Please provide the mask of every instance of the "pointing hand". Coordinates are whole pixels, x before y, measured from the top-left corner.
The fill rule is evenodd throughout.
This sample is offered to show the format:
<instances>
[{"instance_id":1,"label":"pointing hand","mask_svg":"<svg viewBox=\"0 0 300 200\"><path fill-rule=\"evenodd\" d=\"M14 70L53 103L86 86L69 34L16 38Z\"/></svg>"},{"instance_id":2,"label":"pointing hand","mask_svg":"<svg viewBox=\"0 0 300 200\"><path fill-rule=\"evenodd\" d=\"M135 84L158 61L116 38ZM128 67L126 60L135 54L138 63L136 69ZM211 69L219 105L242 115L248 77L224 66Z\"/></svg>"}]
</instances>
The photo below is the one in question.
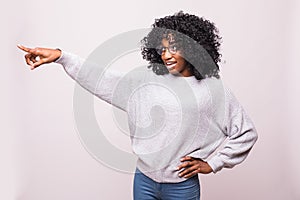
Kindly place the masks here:
<instances>
[{"instance_id":1,"label":"pointing hand","mask_svg":"<svg viewBox=\"0 0 300 200\"><path fill-rule=\"evenodd\" d=\"M35 47L37 48L29 48L21 45L17 45L17 47L27 53L25 56L26 63L30 66L31 70L32 70L40 66L40 65L53 62L58 59L61 55L61 50L57 49L43 48Z\"/></svg>"}]
</instances>

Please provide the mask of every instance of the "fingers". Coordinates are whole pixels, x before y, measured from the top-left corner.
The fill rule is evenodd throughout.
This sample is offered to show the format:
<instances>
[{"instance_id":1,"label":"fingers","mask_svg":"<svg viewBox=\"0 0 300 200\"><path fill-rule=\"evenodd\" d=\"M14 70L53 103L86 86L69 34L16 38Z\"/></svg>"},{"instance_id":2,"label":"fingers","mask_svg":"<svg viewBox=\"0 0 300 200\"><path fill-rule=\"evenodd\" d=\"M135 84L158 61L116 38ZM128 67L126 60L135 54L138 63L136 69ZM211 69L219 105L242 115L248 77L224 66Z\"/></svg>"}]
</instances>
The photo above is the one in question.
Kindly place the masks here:
<instances>
[{"instance_id":1,"label":"fingers","mask_svg":"<svg viewBox=\"0 0 300 200\"><path fill-rule=\"evenodd\" d=\"M194 164L193 163L192 161L184 161L184 163L182 163L182 164L178 166L176 170L178 170L178 171L184 168L186 168Z\"/></svg>"},{"instance_id":2,"label":"fingers","mask_svg":"<svg viewBox=\"0 0 300 200\"><path fill-rule=\"evenodd\" d=\"M31 69L34 69L33 65L37 62L36 57L37 59L37 55L35 53L34 55L33 49L23 46L19 44L18 43L17 47L22 50L28 53L25 56L25 60L27 64L31 66Z\"/></svg>"},{"instance_id":3,"label":"fingers","mask_svg":"<svg viewBox=\"0 0 300 200\"><path fill-rule=\"evenodd\" d=\"M45 63L47 62L43 59L41 59L39 60L32 64L34 65L31 65L31 69L32 69L36 68Z\"/></svg>"},{"instance_id":4,"label":"fingers","mask_svg":"<svg viewBox=\"0 0 300 200\"><path fill-rule=\"evenodd\" d=\"M23 46L19 44L18 43L17 47L22 50L28 53L32 54L36 56L43 56L43 54L46 53L42 50L45 48L37 48L39 47L34 48L30 48Z\"/></svg>"},{"instance_id":5,"label":"fingers","mask_svg":"<svg viewBox=\"0 0 300 200\"><path fill-rule=\"evenodd\" d=\"M37 58L39 57L37 56L36 56L30 53L29 53L25 55L25 60L28 65L33 66L34 64L34 63L38 62Z\"/></svg>"},{"instance_id":6,"label":"fingers","mask_svg":"<svg viewBox=\"0 0 300 200\"><path fill-rule=\"evenodd\" d=\"M26 52L30 53L30 52L32 49L19 44L18 43L17 47L22 50Z\"/></svg>"},{"instance_id":7,"label":"fingers","mask_svg":"<svg viewBox=\"0 0 300 200\"><path fill-rule=\"evenodd\" d=\"M177 167L177 170L181 172L178 173L179 177L189 178L193 176L198 173L198 168L199 168L197 164L198 164L197 160L195 160L191 157L187 156L179 160L183 163ZM183 171L180 171L181 169Z\"/></svg>"},{"instance_id":8,"label":"fingers","mask_svg":"<svg viewBox=\"0 0 300 200\"><path fill-rule=\"evenodd\" d=\"M179 177L189 178L199 173L200 171L200 170L199 166L195 165L194 165L192 166L191 166L187 168L179 173Z\"/></svg>"},{"instance_id":9,"label":"fingers","mask_svg":"<svg viewBox=\"0 0 300 200\"><path fill-rule=\"evenodd\" d=\"M32 55L33 54L26 54L25 56L25 60L27 64L31 66L33 63L32 59L31 61L32 57L31 59Z\"/></svg>"},{"instance_id":10,"label":"fingers","mask_svg":"<svg viewBox=\"0 0 300 200\"><path fill-rule=\"evenodd\" d=\"M180 159L181 162L187 161L191 161L195 159L189 156L186 156Z\"/></svg>"},{"instance_id":11,"label":"fingers","mask_svg":"<svg viewBox=\"0 0 300 200\"><path fill-rule=\"evenodd\" d=\"M180 161L184 163L180 165L177 167L177 170L182 170L180 169L185 168L189 166L190 165L192 165L192 162L191 161L195 160L193 158L189 156L186 156L180 159Z\"/></svg>"},{"instance_id":12,"label":"fingers","mask_svg":"<svg viewBox=\"0 0 300 200\"><path fill-rule=\"evenodd\" d=\"M36 68L45 63L46 63L46 59L44 58L42 58L42 59L37 56L34 55L29 53L30 54L26 54L25 57L26 62L30 67L32 70Z\"/></svg>"},{"instance_id":13,"label":"fingers","mask_svg":"<svg viewBox=\"0 0 300 200\"><path fill-rule=\"evenodd\" d=\"M25 59L26 63L30 66L31 70L32 70L38 67L43 64L51 62L49 60L49 52L46 51L42 48L34 48L34 49L26 47L21 45L17 45L18 48L28 53L25 55Z\"/></svg>"},{"instance_id":14,"label":"fingers","mask_svg":"<svg viewBox=\"0 0 300 200\"><path fill-rule=\"evenodd\" d=\"M30 65L31 69L33 69L40 66L40 65L53 62L58 59L61 55L61 50L57 49L45 48L38 47L34 48L29 48L21 45L17 45L19 49L23 50L24 51L28 53L25 55L25 59L27 64Z\"/></svg>"},{"instance_id":15,"label":"fingers","mask_svg":"<svg viewBox=\"0 0 300 200\"><path fill-rule=\"evenodd\" d=\"M179 177L189 178L199 173L203 173L206 174L212 172L212 168L205 162L202 160L198 158L194 158L189 156L186 156L180 159L181 160L179 161L184 162L175 169L179 171Z\"/></svg>"}]
</instances>

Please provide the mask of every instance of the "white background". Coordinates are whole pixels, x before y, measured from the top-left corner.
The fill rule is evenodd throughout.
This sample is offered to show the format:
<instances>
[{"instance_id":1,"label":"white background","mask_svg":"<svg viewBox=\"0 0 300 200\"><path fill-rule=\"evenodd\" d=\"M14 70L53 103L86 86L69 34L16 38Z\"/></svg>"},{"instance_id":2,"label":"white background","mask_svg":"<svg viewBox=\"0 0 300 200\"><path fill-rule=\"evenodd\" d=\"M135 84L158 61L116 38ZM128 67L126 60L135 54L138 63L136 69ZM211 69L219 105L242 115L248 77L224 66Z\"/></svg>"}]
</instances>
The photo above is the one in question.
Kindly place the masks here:
<instances>
[{"instance_id":1,"label":"white background","mask_svg":"<svg viewBox=\"0 0 300 200\"><path fill-rule=\"evenodd\" d=\"M234 92L256 125L259 135L259 139L246 161L232 170L222 170L219 174L200 175L203 200L225 199L238 200L283 200L300 200L300 187L299 132L298 127L300 106L299 80L300 69L298 65L300 34L299 18L300 2L296 0L208 1L143 1L93 1L89 0L81 1L36 0L18 1L14 0L9 2L1 2L0 14L1 30L1 90L0 174L0 200L61 200L132 199L132 175L117 172L100 164L89 155L83 147L77 134L73 114L73 94L75 84L65 73L61 66L53 63L31 72L25 64L22 52L15 47L19 43L32 47L38 46L58 48L86 57L100 44L113 36L129 30L150 27L154 19L175 13L180 10L204 17L216 23L223 38L221 71L224 80ZM110 106L97 100L96 104L98 120L113 129L114 125L110 113ZM119 148L129 148L129 139L123 136L114 140Z\"/></svg>"}]
</instances>

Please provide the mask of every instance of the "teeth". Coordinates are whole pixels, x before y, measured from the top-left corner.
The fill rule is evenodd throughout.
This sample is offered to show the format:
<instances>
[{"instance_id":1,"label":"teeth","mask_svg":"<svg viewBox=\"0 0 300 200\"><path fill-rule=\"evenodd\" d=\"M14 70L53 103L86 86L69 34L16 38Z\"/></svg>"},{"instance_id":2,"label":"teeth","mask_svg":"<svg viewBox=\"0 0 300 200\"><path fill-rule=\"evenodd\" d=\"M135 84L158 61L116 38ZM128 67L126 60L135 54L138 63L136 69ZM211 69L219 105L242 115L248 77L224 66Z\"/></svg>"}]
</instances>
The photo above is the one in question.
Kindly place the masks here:
<instances>
[{"instance_id":1,"label":"teeth","mask_svg":"<svg viewBox=\"0 0 300 200\"><path fill-rule=\"evenodd\" d=\"M174 66L175 68L176 63L171 64L173 63L166 63L166 67L169 69L173 68Z\"/></svg>"}]
</instances>

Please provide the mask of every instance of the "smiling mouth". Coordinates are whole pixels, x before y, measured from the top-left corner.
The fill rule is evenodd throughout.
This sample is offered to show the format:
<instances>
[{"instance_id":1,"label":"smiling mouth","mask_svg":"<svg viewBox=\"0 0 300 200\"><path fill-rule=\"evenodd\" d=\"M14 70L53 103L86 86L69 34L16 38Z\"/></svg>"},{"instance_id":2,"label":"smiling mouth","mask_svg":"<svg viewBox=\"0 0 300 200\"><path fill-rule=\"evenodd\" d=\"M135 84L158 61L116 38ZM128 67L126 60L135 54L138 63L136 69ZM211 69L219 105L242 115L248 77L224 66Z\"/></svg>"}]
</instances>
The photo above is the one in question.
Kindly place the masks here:
<instances>
[{"instance_id":1,"label":"smiling mouth","mask_svg":"<svg viewBox=\"0 0 300 200\"><path fill-rule=\"evenodd\" d=\"M176 65L176 62L169 62L165 63L165 65L166 66L168 70L174 69Z\"/></svg>"}]
</instances>

